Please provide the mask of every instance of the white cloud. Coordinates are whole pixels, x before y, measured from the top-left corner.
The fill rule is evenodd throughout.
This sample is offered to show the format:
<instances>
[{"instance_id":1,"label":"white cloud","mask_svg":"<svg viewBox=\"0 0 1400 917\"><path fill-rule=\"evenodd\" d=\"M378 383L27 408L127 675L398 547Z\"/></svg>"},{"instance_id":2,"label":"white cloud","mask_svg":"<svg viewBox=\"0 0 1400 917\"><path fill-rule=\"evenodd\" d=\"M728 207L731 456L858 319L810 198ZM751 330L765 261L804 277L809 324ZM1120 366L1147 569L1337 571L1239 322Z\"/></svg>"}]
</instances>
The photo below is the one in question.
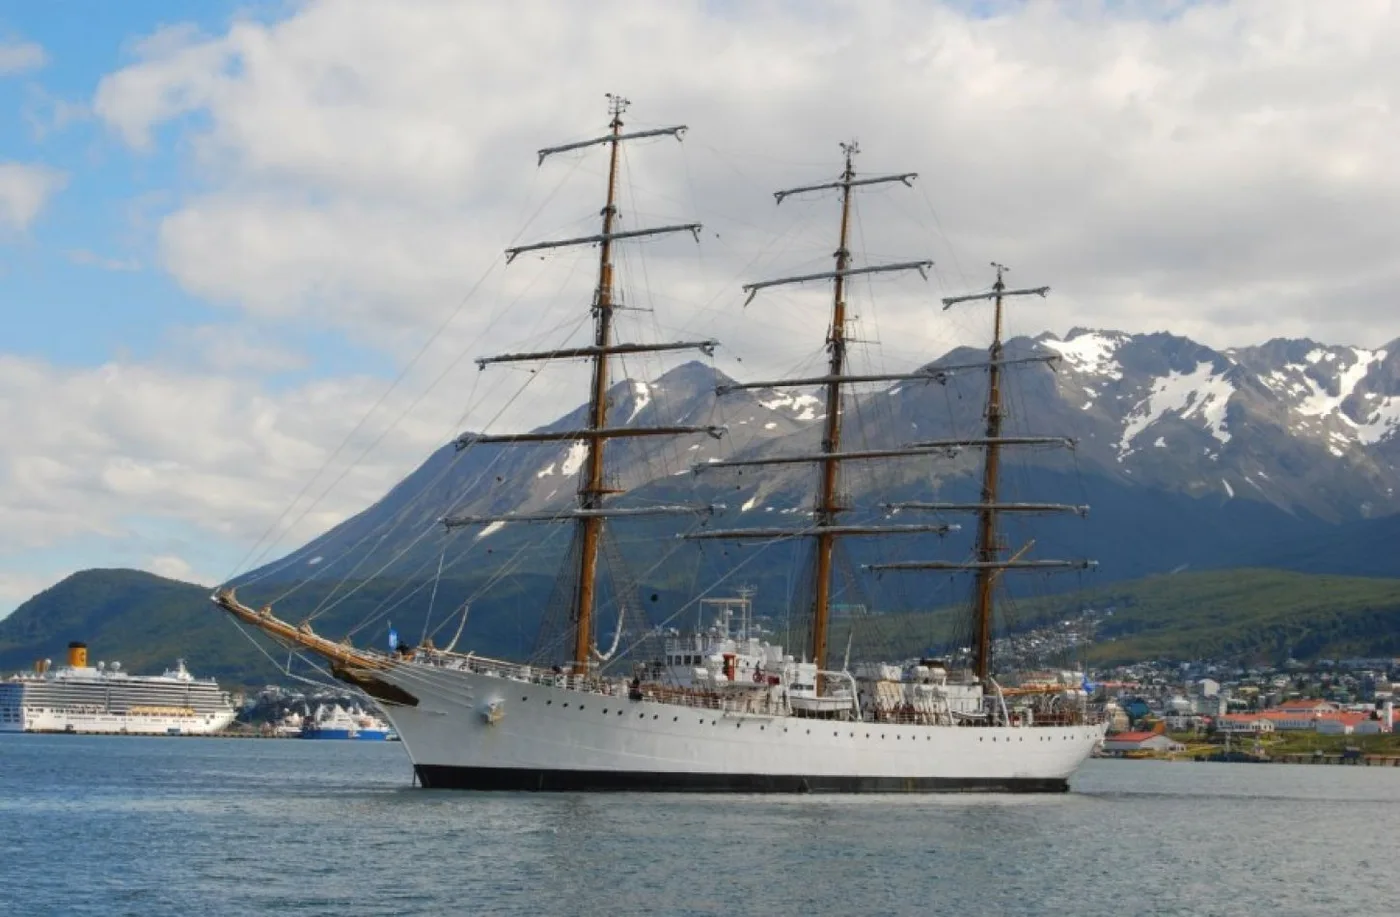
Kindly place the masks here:
<instances>
[{"instance_id":1,"label":"white cloud","mask_svg":"<svg viewBox=\"0 0 1400 917\"><path fill-rule=\"evenodd\" d=\"M216 585L212 578L197 573L189 562L181 557L174 555L157 555L149 558L144 568L154 574L175 580L209 586Z\"/></svg>"},{"instance_id":2,"label":"white cloud","mask_svg":"<svg viewBox=\"0 0 1400 917\"><path fill-rule=\"evenodd\" d=\"M85 249L75 249L67 252L67 258L72 263L84 266L96 267L106 270L122 272L133 272L141 269L141 264L134 259L126 259L100 255Z\"/></svg>"},{"instance_id":3,"label":"white cloud","mask_svg":"<svg viewBox=\"0 0 1400 917\"><path fill-rule=\"evenodd\" d=\"M47 54L39 44L8 38L0 38L0 75L18 73L40 68L47 62Z\"/></svg>"},{"instance_id":4,"label":"white cloud","mask_svg":"<svg viewBox=\"0 0 1400 917\"><path fill-rule=\"evenodd\" d=\"M833 174L839 138L860 136L865 170L919 169L922 190L867 195L860 229L864 248L880 258L934 254L942 287L982 286L988 259L1012 263L1018 277L1054 285L1059 298L1016 322L1018 331L1088 324L1146 330L1169 327L1217 344L1250 342L1279 332L1372 343L1395 336L1385 292L1400 276L1388 229L1400 218L1400 187L1390 166L1400 153L1392 101L1399 86L1400 19L1386 2L1355 2L1345 17L1309 0L1243 0L1187 6L1162 17L1073 4L1018 4L984 20L944 4L672 6L523 3L498 8L436 0L393 5L316 0L277 23L238 22L220 36L168 28L136 48L136 62L102 81L93 109L134 147L149 147L158 128L173 125L208 179L208 191L180 202L159 231L163 264L187 289L265 317L312 316L379 343L402 343L384 331L396 326L418 341L521 228L523 214L548 201L528 238L589 226L596 211L603 162L597 154L533 169L533 149L598 131L605 88L633 94L635 126L682 120L693 127L686 147L629 151L625 211L634 218L699 216L721 236L702 243L704 275L697 280L692 246L665 242L648 270L652 289L686 293L679 319L779 352L774 367L796 356L789 329L808 315L807 299L779 296L743 314L733 290L738 281L818 262L831 253L830 205L794 202L774 214L767 191ZM984 333L979 319L933 316L919 285L880 284L878 306L888 353L910 361ZM517 296L531 267L517 265L490 298ZM560 287L541 284L523 306L560 301ZM468 343L494 308L472 308Z\"/></svg>"},{"instance_id":5,"label":"white cloud","mask_svg":"<svg viewBox=\"0 0 1400 917\"><path fill-rule=\"evenodd\" d=\"M371 503L450 435L455 405L430 402L408 417L403 412L414 390L401 387L371 413L387 384L367 378L320 380L276 392L265 389L258 378L172 371L139 364L113 364L87 369L64 369L34 360L0 356L0 428L26 432L0 441L0 557L56 547L81 537L138 538L153 519L247 545L258 538L315 475L309 494L290 516L285 537L294 546ZM354 434L338 456L333 451L352 430ZM174 553L153 544L152 555Z\"/></svg>"},{"instance_id":6,"label":"white cloud","mask_svg":"<svg viewBox=\"0 0 1400 917\"><path fill-rule=\"evenodd\" d=\"M273 337L250 325L225 324L172 328L166 334L168 348L161 359L168 366L199 366L205 371L212 370L218 373L235 373L276 374L305 369L310 365L307 356L281 344Z\"/></svg>"},{"instance_id":7,"label":"white cloud","mask_svg":"<svg viewBox=\"0 0 1400 917\"><path fill-rule=\"evenodd\" d=\"M0 229L24 230L40 212L50 196L66 185L66 175L47 166L12 162L0 162Z\"/></svg>"},{"instance_id":8,"label":"white cloud","mask_svg":"<svg viewBox=\"0 0 1400 917\"><path fill-rule=\"evenodd\" d=\"M586 322L595 253L585 249L499 266L505 244L595 231L605 166L599 150L534 165L534 149L599 133L606 90L634 97L629 126L689 123L687 139L630 146L623 171L623 215L629 227L698 218L707 225L699 249L685 237L625 248L619 271L629 302L657 312L622 314L623 332L721 338L721 368L750 378L787 370L820 353L826 305L823 291L774 291L741 309L740 282L829 266L835 227L831 198L772 204L771 190L834 176L840 139L860 138L862 171L919 170L919 185L863 194L855 228L860 256L879 261L933 255L936 278L853 284L853 308L885 343L870 360L909 365L986 334L984 313L937 310L935 296L986 284L988 260L1011 263L1014 282L1051 283L1056 294L1012 316L1015 332L1086 326L1183 332L1215 345L1252 343L1280 334L1376 345L1397 336L1391 300L1400 272L1391 232L1400 221L1399 155L1400 18L1384 0L1353 1L1344 16L1313 0L1223 0L1138 16L1139 5L1016 3L985 19L941 3L779 4L364 3L306 0L277 22L238 21L218 35L174 25L130 47L131 63L101 81L91 111L130 147L175 150L196 179L150 197L138 212L155 223L159 265L189 292L230 309L227 324L165 332L171 347L202 358L73 370L0 356L0 424L27 436L0 438L0 555L91 535L128 535L134 512L246 543L262 535L382 392L384 382L353 377L275 386L261 376L301 369L303 357L277 342L281 325L339 331L405 362L456 309L461 311L322 480L328 483L459 356L561 343ZM520 398L521 375L504 369L448 381L396 429L285 537L294 546L371 502L447 436L471 392L480 404L472 428L510 404L503 427L526 427L579 402L577 379L541 379ZM0 226L23 230L64 179L52 169L0 164ZM141 557L189 560L194 556L155 543Z\"/></svg>"}]
</instances>

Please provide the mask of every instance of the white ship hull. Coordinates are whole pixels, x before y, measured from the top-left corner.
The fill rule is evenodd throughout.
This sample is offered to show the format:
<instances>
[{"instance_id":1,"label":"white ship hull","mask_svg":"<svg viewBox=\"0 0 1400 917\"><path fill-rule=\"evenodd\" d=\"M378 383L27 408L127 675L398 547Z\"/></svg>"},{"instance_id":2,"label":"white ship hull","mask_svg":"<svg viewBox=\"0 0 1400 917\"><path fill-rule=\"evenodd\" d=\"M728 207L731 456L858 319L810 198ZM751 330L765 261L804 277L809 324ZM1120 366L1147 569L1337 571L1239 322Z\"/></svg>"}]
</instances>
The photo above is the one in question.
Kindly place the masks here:
<instances>
[{"instance_id":1,"label":"white ship hull","mask_svg":"<svg viewBox=\"0 0 1400 917\"><path fill-rule=\"evenodd\" d=\"M1069 777L1103 737L1103 726L965 726L893 724L750 714L584 692L475 672L401 663L375 675L416 698L417 705L385 703L381 706L404 742L420 781L427 788L546 790L628 790L790 792L926 792L951 791L1052 792L1067 790Z\"/></svg>"},{"instance_id":2,"label":"white ship hull","mask_svg":"<svg viewBox=\"0 0 1400 917\"><path fill-rule=\"evenodd\" d=\"M23 732L148 735L209 735L221 731L231 723L235 715L233 710L199 716L163 715L129 715L108 713L55 711L43 712L22 709L19 721L0 721L0 732Z\"/></svg>"}]
</instances>

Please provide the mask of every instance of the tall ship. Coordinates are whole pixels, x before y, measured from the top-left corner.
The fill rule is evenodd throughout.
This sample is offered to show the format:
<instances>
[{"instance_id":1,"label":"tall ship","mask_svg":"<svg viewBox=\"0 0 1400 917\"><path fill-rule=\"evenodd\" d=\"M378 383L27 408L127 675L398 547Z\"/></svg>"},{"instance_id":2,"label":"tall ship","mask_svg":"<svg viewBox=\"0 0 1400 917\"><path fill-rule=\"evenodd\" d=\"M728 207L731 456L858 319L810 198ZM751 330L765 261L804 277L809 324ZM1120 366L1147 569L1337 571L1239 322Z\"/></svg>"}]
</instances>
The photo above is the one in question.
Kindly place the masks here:
<instances>
[{"instance_id":1,"label":"tall ship","mask_svg":"<svg viewBox=\"0 0 1400 917\"><path fill-rule=\"evenodd\" d=\"M219 732L232 722L236 714L227 694L211 679L194 678L181 659L161 675L143 676L126 673L119 662L89 664L86 644L76 641L69 644L66 665L54 667L49 660L37 660L31 672L19 673L0 683L0 732L27 732L153 735L207 735Z\"/></svg>"},{"instance_id":2,"label":"tall ship","mask_svg":"<svg viewBox=\"0 0 1400 917\"><path fill-rule=\"evenodd\" d=\"M797 646L782 646L754 620L751 593L703 592L686 605L699 613L693 631L653 628L647 651L618 653L627 602L614 594L609 608L598 568L618 560L605 534L612 526L713 513L714 506L627 502L607 464L610 443L623 438L725 436L722 425L626 425L610 414L609 387L613 363L623 356L716 347L712 340L653 343L619 340L614 321L622 305L614 285L615 249L628 241L701 230L693 223L622 230L617 223L619 154L629 140L682 136L683 126L624 131L626 100L610 96L610 130L597 138L538 151L541 163L556 153L602 147L608 154L606 197L597 234L509 248L506 256L588 244L599 249L590 345L485 358L480 365L586 360L591 380L584 422L574 428L460 437L459 451L487 444L575 443L580 455L576 503L564 512L445 515L448 529L538 523L572 525L574 534L567 556L566 613L544 618L557 659L492 659L425 642L382 650L352 646L241 600L232 586L213 595L216 606L285 645L324 658L335 676L371 695L403 741L421 785L430 788L569 791L617 790L784 792L1060 792L1105 734L1082 672L1069 668L1002 684L993 655L994 608L1005 573L1084 568L1090 561L1038 559L1008 545L999 524L1010 514L1084 514L1085 506L1003 501L998 475L1005 449L1073 445L1061 436L1007 436L1003 431L1003 374L1015 365L1052 357L1009 358L1002 350L1003 305L1018 296L1045 296L1049 288L1010 289L999 266L990 290L944 299L944 307L983 302L991 307L991 343L982 362L901 373L858 373L848 366L848 283L862 275L926 273L928 259L857 265L850 253L853 198L864 190L913 183L916 174L867 175L856 172L857 145L845 143L839 176L777 192L777 201L822 193L840 198L839 226L832 269L752 282L743 288L750 298L771 286L829 283L832 293L821 375L721 386L717 398L745 388L821 391L821 445L814 452L711 460L695 472L779 464L811 467L810 508L789 527L691 528L678 537L718 542L804 542L810 562L793 575L806 581ZM924 655L887 662L851 659L851 637L834 628L836 551L849 539L883 539L918 545L957 528L957 515L976 521L972 556L939 560L907 555L886 563L863 565L868 576L932 569L971 577L968 645L947 656ZM842 442L851 386L868 383L938 383L951 372L987 374L986 402L978 435L870 449ZM962 503L911 502L856 508L842 482L852 464L932 462L970 452L980 455L980 499ZM610 648L599 637L604 614L615 624Z\"/></svg>"}]
</instances>

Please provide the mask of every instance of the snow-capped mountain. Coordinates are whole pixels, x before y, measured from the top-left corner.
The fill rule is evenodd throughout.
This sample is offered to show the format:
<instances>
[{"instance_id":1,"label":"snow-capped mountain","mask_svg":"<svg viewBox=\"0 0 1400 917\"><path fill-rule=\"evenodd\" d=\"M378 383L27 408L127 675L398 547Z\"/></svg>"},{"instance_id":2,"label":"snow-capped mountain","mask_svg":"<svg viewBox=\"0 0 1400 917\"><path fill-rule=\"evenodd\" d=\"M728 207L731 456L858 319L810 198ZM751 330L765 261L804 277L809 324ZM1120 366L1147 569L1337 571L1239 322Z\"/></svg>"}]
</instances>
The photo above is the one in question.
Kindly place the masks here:
<instances>
[{"instance_id":1,"label":"snow-capped mountain","mask_svg":"<svg viewBox=\"0 0 1400 917\"><path fill-rule=\"evenodd\" d=\"M1179 336L1075 329L1063 338L1050 334L1008 341L1008 358L1055 355L1054 364L1030 363L1006 371L1007 433L1068 435L1078 443L1067 464L1063 452L1034 451L1007 456L1027 472L1012 499L1075 499L1074 495L1051 492L1080 477L1080 494L1095 505L1088 524L1092 551L1120 555L1110 575L1135 575L1180 564L1258 556L1257 543L1275 536L1296 539L1347 522L1400 513L1400 341L1376 351L1278 339L1256 347L1218 351ZM811 465L795 464L692 472L724 458L813 452L819 448L823 407L817 395L801 391L739 390L717 398L714 388L732 380L705 363L692 361L651 380L623 380L609 390L612 424L724 426L725 437L623 438L608 444L608 477L625 500L707 502L722 505L734 524L768 524L811 511ZM349 550L397 551L444 514L531 512L572 505L585 453L578 442L522 446L476 445L459 454L448 444L373 506L303 549L307 558ZM847 403L846 448L887 448L921 440L978 435L982 424L986 373L966 370L939 382L906 382L863 392ZM907 498L974 498L978 469L975 453L846 466L842 484L855 506L870 505L889 494ZM464 532L463 537L505 546L519 538L494 525ZM982 355L965 347L942 356L933 366L972 363ZM577 429L585 424L582 406L544 429Z\"/></svg>"},{"instance_id":2,"label":"snow-capped mountain","mask_svg":"<svg viewBox=\"0 0 1400 917\"><path fill-rule=\"evenodd\" d=\"M1106 468L1116 469L1140 482L1199 494L1216 490L1228 498L1254 499L1336 521L1400 511L1397 499L1400 409L1400 341L1379 350L1322 345L1309 341L1274 340L1260 346L1219 351L1169 334L1133 335L1075 329L1064 339L1044 334L1032 343L1060 355L1054 385L1062 406L1074 405L1086 420L1081 451Z\"/></svg>"}]
</instances>

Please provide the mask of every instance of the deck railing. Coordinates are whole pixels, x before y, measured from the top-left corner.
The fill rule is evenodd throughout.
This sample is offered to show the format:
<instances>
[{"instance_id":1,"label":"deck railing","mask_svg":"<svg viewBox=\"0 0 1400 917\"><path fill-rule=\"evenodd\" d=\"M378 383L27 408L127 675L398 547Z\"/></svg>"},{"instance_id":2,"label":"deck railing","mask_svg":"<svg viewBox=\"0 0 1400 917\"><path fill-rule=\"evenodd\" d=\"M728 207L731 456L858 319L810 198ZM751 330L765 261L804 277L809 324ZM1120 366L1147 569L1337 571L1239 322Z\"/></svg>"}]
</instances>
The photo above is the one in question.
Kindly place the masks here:
<instances>
[{"instance_id":1,"label":"deck railing","mask_svg":"<svg viewBox=\"0 0 1400 917\"><path fill-rule=\"evenodd\" d=\"M419 650L409 663L470 672L517 682L557 688L595 696L627 698L738 715L837 720L896 725L930 725L950 722L949 713L917 710L909 706L883 708L867 703L857 721L854 706L834 716L805 715L791 707L783 690L774 695L773 686L737 681L728 691L721 691L564 672L537 666L510 662L469 654L449 654L439 651ZM1101 721L1101 709L1094 705L1078 705L1049 710L1032 710L1029 719L1012 712L1011 725L1035 726L1095 725ZM950 717L953 724L969 726L1006 725L989 717L963 714Z\"/></svg>"}]
</instances>

